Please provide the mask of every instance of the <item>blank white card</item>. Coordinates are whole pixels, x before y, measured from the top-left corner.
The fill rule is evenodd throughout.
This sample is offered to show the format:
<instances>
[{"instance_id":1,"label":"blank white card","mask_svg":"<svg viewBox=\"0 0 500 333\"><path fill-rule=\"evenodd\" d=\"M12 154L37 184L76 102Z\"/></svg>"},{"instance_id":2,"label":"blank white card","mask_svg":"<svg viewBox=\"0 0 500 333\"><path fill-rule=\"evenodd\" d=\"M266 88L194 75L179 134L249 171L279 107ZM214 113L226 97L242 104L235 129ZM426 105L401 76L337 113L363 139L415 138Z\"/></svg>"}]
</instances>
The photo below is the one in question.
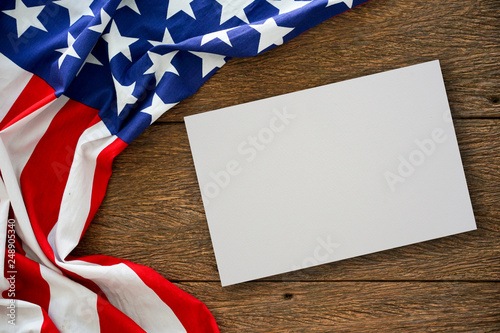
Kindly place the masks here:
<instances>
[{"instance_id":1,"label":"blank white card","mask_svg":"<svg viewBox=\"0 0 500 333\"><path fill-rule=\"evenodd\" d=\"M459 233L476 229L475 222L439 63L434 61L417 65L195 115L185 118L191 148L221 280L224 286Z\"/></svg>"}]
</instances>

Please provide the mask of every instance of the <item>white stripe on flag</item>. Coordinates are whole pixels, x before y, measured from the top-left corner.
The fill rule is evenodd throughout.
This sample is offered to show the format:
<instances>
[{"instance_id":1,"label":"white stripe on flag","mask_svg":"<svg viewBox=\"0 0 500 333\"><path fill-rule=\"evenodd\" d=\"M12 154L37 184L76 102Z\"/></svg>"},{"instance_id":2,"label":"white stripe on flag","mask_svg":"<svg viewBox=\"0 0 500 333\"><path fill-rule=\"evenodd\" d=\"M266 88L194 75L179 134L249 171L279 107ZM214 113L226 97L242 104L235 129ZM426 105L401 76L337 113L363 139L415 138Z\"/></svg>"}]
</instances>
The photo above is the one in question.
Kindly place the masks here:
<instances>
[{"instance_id":1,"label":"white stripe on flag","mask_svg":"<svg viewBox=\"0 0 500 333\"><path fill-rule=\"evenodd\" d=\"M8 323L10 311L11 301L10 299L0 299L0 332L25 332L34 333L41 332L41 330L44 320L43 314L41 309L38 305L20 300L15 300L15 326Z\"/></svg>"},{"instance_id":2,"label":"white stripe on flag","mask_svg":"<svg viewBox=\"0 0 500 333\"><path fill-rule=\"evenodd\" d=\"M101 152L105 148L118 138L111 134L102 120L91 127L85 130L80 137L76 147L72 164L70 169L68 178L61 202L59 214L57 222L49 233L48 240L53 250L57 261L63 261L66 257L76 246L79 242L90 211L92 194L92 190L97 158Z\"/></svg>"},{"instance_id":3,"label":"white stripe on flag","mask_svg":"<svg viewBox=\"0 0 500 333\"><path fill-rule=\"evenodd\" d=\"M148 333L160 332L185 333L186 331L182 324L168 305L164 303L156 293L142 281L138 275L128 266L123 263L111 266L102 266L78 260L73 260L60 264L60 267L67 269L95 282L106 295L111 304L117 308L129 317Z\"/></svg>"},{"instance_id":4,"label":"white stripe on flag","mask_svg":"<svg viewBox=\"0 0 500 333\"><path fill-rule=\"evenodd\" d=\"M45 267L40 264L40 273L49 286L50 290L49 316L58 329L62 332L67 332L76 333L80 332L85 333L100 332L99 318L97 310L97 295L82 285Z\"/></svg>"},{"instance_id":5,"label":"white stripe on flag","mask_svg":"<svg viewBox=\"0 0 500 333\"><path fill-rule=\"evenodd\" d=\"M0 121L3 119L32 77L32 73L26 71L17 65L0 52Z\"/></svg>"}]
</instances>

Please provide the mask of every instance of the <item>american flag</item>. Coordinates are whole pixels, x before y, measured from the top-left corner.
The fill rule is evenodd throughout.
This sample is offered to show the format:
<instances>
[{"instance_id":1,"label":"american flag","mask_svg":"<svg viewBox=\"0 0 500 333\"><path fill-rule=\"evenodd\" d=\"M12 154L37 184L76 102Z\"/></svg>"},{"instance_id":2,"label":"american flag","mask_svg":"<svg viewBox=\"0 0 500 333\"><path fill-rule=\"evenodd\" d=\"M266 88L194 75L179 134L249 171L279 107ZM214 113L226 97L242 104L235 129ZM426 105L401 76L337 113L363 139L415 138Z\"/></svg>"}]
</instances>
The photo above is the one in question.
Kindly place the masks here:
<instances>
[{"instance_id":1,"label":"american flag","mask_svg":"<svg viewBox=\"0 0 500 333\"><path fill-rule=\"evenodd\" d=\"M367 0L170 0L166 1L154 0L5 0L0 3L0 242L0 247L4 253L1 306L0 331L25 332L218 332L216 322L204 304L179 289L151 269L125 260L99 255L77 258L70 255L92 220L104 196L114 157L163 113L194 92L230 58L254 56L283 43L322 21L360 4Z\"/></svg>"}]
</instances>

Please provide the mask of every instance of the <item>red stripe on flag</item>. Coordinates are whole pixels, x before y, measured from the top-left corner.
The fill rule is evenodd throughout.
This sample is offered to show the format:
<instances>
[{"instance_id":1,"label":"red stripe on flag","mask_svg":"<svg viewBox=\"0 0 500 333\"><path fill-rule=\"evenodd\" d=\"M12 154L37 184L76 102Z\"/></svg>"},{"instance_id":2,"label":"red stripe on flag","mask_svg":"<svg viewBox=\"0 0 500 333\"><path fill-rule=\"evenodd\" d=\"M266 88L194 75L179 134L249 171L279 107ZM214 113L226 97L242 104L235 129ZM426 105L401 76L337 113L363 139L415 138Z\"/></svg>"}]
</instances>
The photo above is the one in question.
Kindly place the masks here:
<instances>
[{"instance_id":1,"label":"red stripe on flag","mask_svg":"<svg viewBox=\"0 0 500 333\"><path fill-rule=\"evenodd\" d=\"M43 309L42 308L42 312L44 320L41 329L41 333L59 333L59 331L49 316L47 312Z\"/></svg>"},{"instance_id":2,"label":"red stripe on flag","mask_svg":"<svg viewBox=\"0 0 500 333\"><path fill-rule=\"evenodd\" d=\"M99 317L100 331L102 333L128 332L133 333L145 333L145 331L131 319L120 311L115 307L101 297L97 297L97 309Z\"/></svg>"},{"instance_id":3,"label":"red stripe on flag","mask_svg":"<svg viewBox=\"0 0 500 333\"><path fill-rule=\"evenodd\" d=\"M21 175L21 188L33 230L44 253L53 261L54 259L53 252L47 240L48 235L57 221L61 202L69 174L70 168L74 158L75 151L79 138L86 129L101 121L98 115L98 110L88 107L81 103L69 100L54 118L29 159Z\"/></svg>"},{"instance_id":4,"label":"red stripe on flag","mask_svg":"<svg viewBox=\"0 0 500 333\"><path fill-rule=\"evenodd\" d=\"M37 262L33 261L18 253L16 253L15 260L17 274L14 275L15 279L15 298L39 305L44 310L48 312L50 300L50 288L47 282L43 278L40 271L40 266ZM9 300L8 290L7 290L2 293L2 297ZM7 273L7 266L4 275L7 278L11 275Z\"/></svg>"},{"instance_id":5,"label":"red stripe on flag","mask_svg":"<svg viewBox=\"0 0 500 333\"><path fill-rule=\"evenodd\" d=\"M104 197L110 177L112 173L112 164L113 160L128 144L119 138L118 138L104 149L101 152L97 158L92 190L91 203L89 214L82 233L82 237L91 222L101 203Z\"/></svg>"},{"instance_id":6,"label":"red stripe on flag","mask_svg":"<svg viewBox=\"0 0 500 333\"><path fill-rule=\"evenodd\" d=\"M158 273L151 268L129 262L125 262L142 280L146 285L155 291L162 301L170 307L185 328L188 333L213 333L220 332L214 318L204 303L179 288L164 278Z\"/></svg>"},{"instance_id":7,"label":"red stripe on flag","mask_svg":"<svg viewBox=\"0 0 500 333\"><path fill-rule=\"evenodd\" d=\"M34 74L4 118L0 123L0 131L6 128L52 101L56 99L55 90L42 79Z\"/></svg>"}]
</instances>

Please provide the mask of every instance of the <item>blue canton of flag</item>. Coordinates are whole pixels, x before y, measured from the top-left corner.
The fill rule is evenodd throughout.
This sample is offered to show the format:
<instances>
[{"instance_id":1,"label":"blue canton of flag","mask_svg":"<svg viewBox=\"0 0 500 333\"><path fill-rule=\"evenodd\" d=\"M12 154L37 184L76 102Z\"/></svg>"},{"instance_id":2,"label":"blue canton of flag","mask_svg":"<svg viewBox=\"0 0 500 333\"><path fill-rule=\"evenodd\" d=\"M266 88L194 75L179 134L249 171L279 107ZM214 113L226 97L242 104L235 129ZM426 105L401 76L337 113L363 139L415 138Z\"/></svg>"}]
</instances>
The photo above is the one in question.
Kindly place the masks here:
<instances>
[{"instance_id":1,"label":"blue canton of flag","mask_svg":"<svg viewBox=\"0 0 500 333\"><path fill-rule=\"evenodd\" d=\"M100 110L100 116L112 133L129 143L164 112L180 101L194 93L208 78L230 58L253 56L281 44L329 17L336 15L364 1L351 1L235 0L174 0L166 1L152 0L143 3L133 0L77 0L42 1L38 0L4 1L1 6L1 25L0 50L21 67L39 76L55 89L57 96L64 95Z\"/></svg>"}]
</instances>

